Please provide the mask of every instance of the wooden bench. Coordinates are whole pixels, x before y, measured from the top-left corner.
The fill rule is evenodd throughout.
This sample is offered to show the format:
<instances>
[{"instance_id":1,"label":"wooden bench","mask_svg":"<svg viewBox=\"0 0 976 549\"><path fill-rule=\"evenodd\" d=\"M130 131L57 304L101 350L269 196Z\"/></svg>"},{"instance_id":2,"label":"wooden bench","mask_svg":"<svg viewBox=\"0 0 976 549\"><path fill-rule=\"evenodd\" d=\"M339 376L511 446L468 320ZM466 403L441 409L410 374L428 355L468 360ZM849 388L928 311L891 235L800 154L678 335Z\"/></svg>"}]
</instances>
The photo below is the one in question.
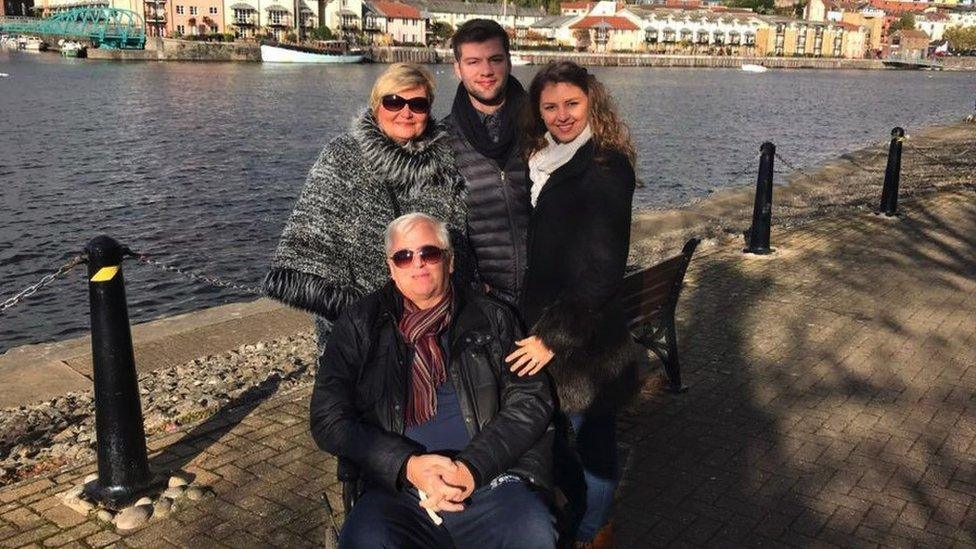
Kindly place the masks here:
<instances>
[{"instance_id":1,"label":"wooden bench","mask_svg":"<svg viewBox=\"0 0 976 549\"><path fill-rule=\"evenodd\" d=\"M663 362L668 381L666 388L669 392L678 393L686 391L687 387L682 384L678 355L675 322L675 312L685 273L700 240L693 238L686 242L680 254L653 266L628 275L624 278L621 297L629 329L635 340L656 354Z\"/></svg>"}]
</instances>

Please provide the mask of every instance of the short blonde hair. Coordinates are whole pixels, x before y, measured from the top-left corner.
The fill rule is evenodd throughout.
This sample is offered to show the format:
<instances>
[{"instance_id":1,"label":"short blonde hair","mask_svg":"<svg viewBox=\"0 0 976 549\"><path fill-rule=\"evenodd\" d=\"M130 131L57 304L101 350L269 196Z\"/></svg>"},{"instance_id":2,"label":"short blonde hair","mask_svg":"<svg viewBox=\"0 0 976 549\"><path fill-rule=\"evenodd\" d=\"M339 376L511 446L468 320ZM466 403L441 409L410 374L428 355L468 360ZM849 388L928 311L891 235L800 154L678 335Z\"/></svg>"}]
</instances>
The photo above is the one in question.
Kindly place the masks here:
<instances>
[{"instance_id":1,"label":"short blonde hair","mask_svg":"<svg viewBox=\"0 0 976 549\"><path fill-rule=\"evenodd\" d=\"M384 242L387 256L396 250L392 249L394 238L410 231L416 226L420 224L427 224L433 228L436 237L441 247L449 252L453 252L449 232L445 223L433 217L423 213L413 212L398 217L388 224L385 234Z\"/></svg>"},{"instance_id":2,"label":"short blonde hair","mask_svg":"<svg viewBox=\"0 0 976 549\"><path fill-rule=\"evenodd\" d=\"M376 80L372 89L369 101L370 110L374 112L380 105L383 96L396 93L416 87L424 87L428 100L433 104L435 85L434 77L430 71L423 66L413 63L394 63L387 68Z\"/></svg>"}]
</instances>

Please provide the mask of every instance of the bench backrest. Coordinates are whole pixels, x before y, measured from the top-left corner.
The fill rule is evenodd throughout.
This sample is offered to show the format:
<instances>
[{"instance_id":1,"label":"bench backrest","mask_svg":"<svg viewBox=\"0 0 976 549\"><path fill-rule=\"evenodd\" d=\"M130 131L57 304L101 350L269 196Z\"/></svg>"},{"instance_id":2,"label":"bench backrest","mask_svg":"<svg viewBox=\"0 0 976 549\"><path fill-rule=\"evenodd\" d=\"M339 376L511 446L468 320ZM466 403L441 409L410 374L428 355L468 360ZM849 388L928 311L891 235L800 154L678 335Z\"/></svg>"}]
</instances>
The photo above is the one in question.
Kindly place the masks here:
<instances>
[{"instance_id":1,"label":"bench backrest","mask_svg":"<svg viewBox=\"0 0 976 549\"><path fill-rule=\"evenodd\" d=\"M632 331L642 324L654 322L663 314L673 315L681 289L684 276L695 250L700 240L692 237L683 247L682 253L653 266L624 277L620 295L628 325Z\"/></svg>"}]
</instances>

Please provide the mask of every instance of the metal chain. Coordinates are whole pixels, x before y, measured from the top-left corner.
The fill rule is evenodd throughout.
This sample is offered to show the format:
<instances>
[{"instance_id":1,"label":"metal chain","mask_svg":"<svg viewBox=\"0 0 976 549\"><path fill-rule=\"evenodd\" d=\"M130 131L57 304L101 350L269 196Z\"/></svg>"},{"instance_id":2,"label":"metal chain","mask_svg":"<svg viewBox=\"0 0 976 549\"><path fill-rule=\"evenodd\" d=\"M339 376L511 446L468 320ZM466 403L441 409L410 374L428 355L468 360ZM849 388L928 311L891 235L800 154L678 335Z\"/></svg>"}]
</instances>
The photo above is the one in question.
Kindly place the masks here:
<instances>
[{"instance_id":1,"label":"metal chain","mask_svg":"<svg viewBox=\"0 0 976 549\"><path fill-rule=\"evenodd\" d=\"M0 305L0 313L4 312L8 309L16 305L23 300L33 295L42 288L50 284L70 271L79 264L86 262L87 258L83 253L74 257L54 272L46 275L37 282L11 297L3 301Z\"/></svg>"},{"instance_id":2,"label":"metal chain","mask_svg":"<svg viewBox=\"0 0 976 549\"><path fill-rule=\"evenodd\" d=\"M793 171L797 172L808 179L815 184L819 182L806 172L783 158L779 152L775 152L775 158L784 164L788 168Z\"/></svg>"},{"instance_id":3,"label":"metal chain","mask_svg":"<svg viewBox=\"0 0 976 549\"><path fill-rule=\"evenodd\" d=\"M246 293L260 296L265 294L260 287L248 286L226 281L216 277L195 273L179 267L165 264L151 258L146 254L142 254L131 252L129 254L140 262L164 271L177 274L191 281L208 285L219 288L227 288L232 289Z\"/></svg>"}]
</instances>

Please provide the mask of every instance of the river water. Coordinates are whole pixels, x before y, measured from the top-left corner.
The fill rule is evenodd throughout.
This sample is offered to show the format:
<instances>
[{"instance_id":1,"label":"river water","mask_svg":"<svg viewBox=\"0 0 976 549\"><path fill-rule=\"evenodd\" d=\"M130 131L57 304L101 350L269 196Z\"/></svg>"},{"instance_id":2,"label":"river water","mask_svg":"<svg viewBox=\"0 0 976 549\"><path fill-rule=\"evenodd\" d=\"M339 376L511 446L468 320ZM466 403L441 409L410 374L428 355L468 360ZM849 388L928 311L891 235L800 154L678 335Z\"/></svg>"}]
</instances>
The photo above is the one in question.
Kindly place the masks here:
<instances>
[{"instance_id":1,"label":"river water","mask_svg":"<svg viewBox=\"0 0 976 549\"><path fill-rule=\"evenodd\" d=\"M294 66L251 64L123 63L65 59L51 55L0 50L0 107L0 299L6 299L51 272L98 234L109 234L136 251L152 253L159 260L248 286L257 286L305 174L323 144L343 130L364 104L372 81L384 66ZM805 168L886 138L894 125L912 129L955 120L970 112L976 92L976 73L872 71L772 71L759 75L721 69L593 68L593 72L610 88L630 126L639 152L637 207L658 208L686 203L719 188L753 184L759 143L771 139L786 160ZM21 344L53 340L83 333L88 330L87 293L82 267L0 315L0 351ZM244 292L211 288L129 261L125 273L132 322L247 298ZM434 112L444 115L457 85L450 66L432 66L440 86ZM534 68L517 66L514 73L527 85Z\"/></svg>"}]
</instances>

